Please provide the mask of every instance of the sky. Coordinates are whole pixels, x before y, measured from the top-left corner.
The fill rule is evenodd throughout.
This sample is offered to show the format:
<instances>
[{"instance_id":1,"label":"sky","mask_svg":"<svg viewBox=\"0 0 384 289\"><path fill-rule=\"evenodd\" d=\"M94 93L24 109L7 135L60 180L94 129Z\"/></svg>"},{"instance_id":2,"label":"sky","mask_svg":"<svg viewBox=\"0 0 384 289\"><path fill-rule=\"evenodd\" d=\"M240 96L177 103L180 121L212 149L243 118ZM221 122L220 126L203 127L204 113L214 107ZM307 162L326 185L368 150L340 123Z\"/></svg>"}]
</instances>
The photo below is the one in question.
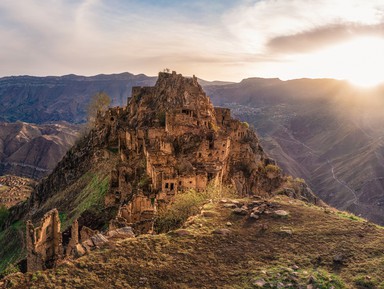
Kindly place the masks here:
<instances>
[{"instance_id":1,"label":"sky","mask_svg":"<svg viewBox=\"0 0 384 289\"><path fill-rule=\"evenodd\" d=\"M188 75L194 75L207 80L239 81L249 77L277 77L283 80L297 78L330 78L345 79L361 85L371 85L384 81L384 0L188 0L39 0L0 0L0 76L21 75L63 75L67 74L90 75L126 72L154 75L166 68Z\"/></svg>"}]
</instances>

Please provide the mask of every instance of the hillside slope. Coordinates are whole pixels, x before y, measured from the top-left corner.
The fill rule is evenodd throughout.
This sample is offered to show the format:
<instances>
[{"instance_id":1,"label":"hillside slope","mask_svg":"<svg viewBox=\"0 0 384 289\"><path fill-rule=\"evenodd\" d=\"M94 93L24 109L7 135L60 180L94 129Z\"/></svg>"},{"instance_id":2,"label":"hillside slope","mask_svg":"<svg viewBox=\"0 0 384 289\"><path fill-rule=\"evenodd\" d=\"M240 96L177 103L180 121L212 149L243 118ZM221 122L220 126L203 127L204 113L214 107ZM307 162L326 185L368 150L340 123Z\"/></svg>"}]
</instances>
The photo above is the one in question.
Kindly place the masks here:
<instances>
[{"instance_id":1,"label":"hillside slope","mask_svg":"<svg viewBox=\"0 0 384 289\"><path fill-rule=\"evenodd\" d=\"M69 148L72 147L78 137L79 127L65 122L37 125L20 122L14 123L0 123L0 175L9 174L37 179L47 175L54 169L57 164L66 153Z\"/></svg>"},{"instance_id":2,"label":"hillside slope","mask_svg":"<svg viewBox=\"0 0 384 289\"><path fill-rule=\"evenodd\" d=\"M284 197L276 197L266 202L276 210L284 210L290 213L287 217L280 217L273 213L261 215L258 220L234 214L230 208L226 208L231 201L224 203L209 203L204 206L203 213L189 220L183 229L160 235L144 235L139 237L108 242L88 255L73 261L65 261L55 269L42 272L12 275L3 280L3 288L336 288L381 288L384 284L383 272L384 256L384 230L350 215L327 208L321 208ZM253 204L255 199L241 199L238 203Z\"/></svg>"},{"instance_id":3,"label":"hillside slope","mask_svg":"<svg viewBox=\"0 0 384 289\"><path fill-rule=\"evenodd\" d=\"M222 86L207 86L206 89L215 104L231 108L234 114L241 119L253 125L260 136L263 147L283 168L288 173L305 179L314 191L325 201L333 206L353 212L380 224L384 224L384 157L383 153L384 145L382 125L384 118L382 110L384 106L383 87L372 89L360 89L352 86L345 82L327 79L306 79L287 81L281 81L277 79L266 79L250 78L239 83Z\"/></svg>"}]
</instances>

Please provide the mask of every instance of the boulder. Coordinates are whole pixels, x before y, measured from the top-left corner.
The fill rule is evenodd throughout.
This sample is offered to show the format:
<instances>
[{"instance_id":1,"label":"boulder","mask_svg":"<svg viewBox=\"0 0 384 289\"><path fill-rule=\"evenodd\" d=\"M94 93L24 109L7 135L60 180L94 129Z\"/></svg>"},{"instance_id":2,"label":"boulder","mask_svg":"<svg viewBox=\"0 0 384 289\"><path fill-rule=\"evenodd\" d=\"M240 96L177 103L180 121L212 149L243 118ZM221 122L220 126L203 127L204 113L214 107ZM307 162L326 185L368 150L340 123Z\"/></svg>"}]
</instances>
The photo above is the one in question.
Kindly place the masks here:
<instances>
[{"instance_id":1,"label":"boulder","mask_svg":"<svg viewBox=\"0 0 384 289\"><path fill-rule=\"evenodd\" d=\"M249 217L252 219L255 219L256 220L260 218L260 216L252 212Z\"/></svg>"},{"instance_id":2,"label":"boulder","mask_svg":"<svg viewBox=\"0 0 384 289\"><path fill-rule=\"evenodd\" d=\"M108 239L100 233L96 235L91 237L91 239L95 246L98 247L108 242Z\"/></svg>"}]
</instances>

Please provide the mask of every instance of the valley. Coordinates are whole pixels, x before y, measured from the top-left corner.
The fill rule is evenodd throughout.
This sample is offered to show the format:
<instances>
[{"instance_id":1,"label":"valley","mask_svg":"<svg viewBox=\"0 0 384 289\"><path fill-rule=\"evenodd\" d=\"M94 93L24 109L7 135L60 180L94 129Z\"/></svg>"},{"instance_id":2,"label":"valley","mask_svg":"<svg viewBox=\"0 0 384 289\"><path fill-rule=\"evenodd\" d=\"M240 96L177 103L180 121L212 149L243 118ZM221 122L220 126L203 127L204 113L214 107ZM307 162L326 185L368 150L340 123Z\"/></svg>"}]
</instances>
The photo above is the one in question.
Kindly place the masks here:
<instances>
[{"instance_id":1,"label":"valley","mask_svg":"<svg viewBox=\"0 0 384 289\"><path fill-rule=\"evenodd\" d=\"M381 224L384 222L384 210L382 203L384 188L383 178L384 164L383 152L384 148L383 133L381 126L384 116L378 111L382 105L382 87L375 90L360 91L346 83L329 80L296 80L283 82L278 80L249 79L240 83L219 87L207 87L208 92L212 95L214 103L231 108L236 116L252 125L258 133L264 148L284 169L288 173L306 180L313 190L327 203L338 208L350 211Z\"/></svg>"}]
</instances>

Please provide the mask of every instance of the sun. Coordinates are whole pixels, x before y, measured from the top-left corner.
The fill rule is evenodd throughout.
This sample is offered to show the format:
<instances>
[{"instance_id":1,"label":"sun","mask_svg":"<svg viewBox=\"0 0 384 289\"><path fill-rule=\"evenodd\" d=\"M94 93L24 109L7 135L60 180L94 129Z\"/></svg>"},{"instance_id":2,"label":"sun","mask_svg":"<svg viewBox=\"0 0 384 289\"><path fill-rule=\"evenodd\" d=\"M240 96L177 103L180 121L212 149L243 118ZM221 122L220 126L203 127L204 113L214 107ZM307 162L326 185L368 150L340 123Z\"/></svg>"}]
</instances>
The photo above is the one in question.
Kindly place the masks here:
<instances>
[{"instance_id":1,"label":"sun","mask_svg":"<svg viewBox=\"0 0 384 289\"><path fill-rule=\"evenodd\" d=\"M346 80L355 85L363 87L371 87L384 82L384 39L372 36L360 36L338 44L327 47L303 56L299 58L300 67L304 69L303 73L305 73L311 77L326 77Z\"/></svg>"}]
</instances>

